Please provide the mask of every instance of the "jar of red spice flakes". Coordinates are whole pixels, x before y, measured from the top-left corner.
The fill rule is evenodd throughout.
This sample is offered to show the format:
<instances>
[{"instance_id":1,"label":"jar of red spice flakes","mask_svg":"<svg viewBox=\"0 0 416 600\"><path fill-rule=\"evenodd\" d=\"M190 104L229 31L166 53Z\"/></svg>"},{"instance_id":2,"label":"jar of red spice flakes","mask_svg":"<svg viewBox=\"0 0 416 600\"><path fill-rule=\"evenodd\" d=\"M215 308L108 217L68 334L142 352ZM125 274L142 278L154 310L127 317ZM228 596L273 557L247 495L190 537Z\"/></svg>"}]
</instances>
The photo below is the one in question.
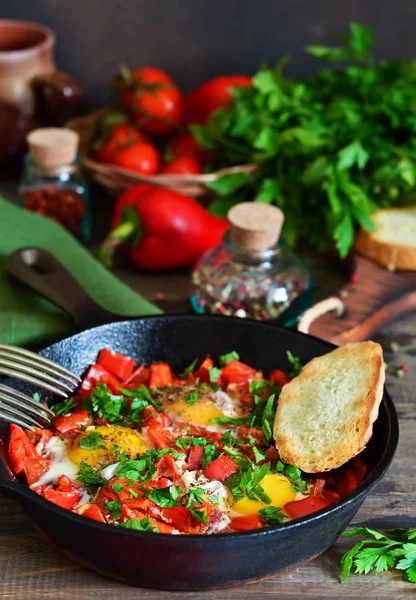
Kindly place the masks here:
<instances>
[{"instance_id":1,"label":"jar of red spice flakes","mask_svg":"<svg viewBox=\"0 0 416 600\"><path fill-rule=\"evenodd\" d=\"M310 271L305 262L288 247L280 236L284 215L282 211L276 207L260 203L246 202L234 206L228 213L230 228L224 235L223 243L205 253L196 265L191 277L191 303L197 313L219 314L281 323L287 326L294 326L298 316L312 304L312 279Z\"/></svg>"},{"instance_id":2,"label":"jar of red spice flakes","mask_svg":"<svg viewBox=\"0 0 416 600\"><path fill-rule=\"evenodd\" d=\"M82 241L87 242L90 236L90 221L87 185L81 173L78 155L79 135L73 130L62 128L40 128L32 131L27 137L29 152L25 158L24 171L19 188L23 206L27 209L55 220Z\"/></svg>"}]
</instances>

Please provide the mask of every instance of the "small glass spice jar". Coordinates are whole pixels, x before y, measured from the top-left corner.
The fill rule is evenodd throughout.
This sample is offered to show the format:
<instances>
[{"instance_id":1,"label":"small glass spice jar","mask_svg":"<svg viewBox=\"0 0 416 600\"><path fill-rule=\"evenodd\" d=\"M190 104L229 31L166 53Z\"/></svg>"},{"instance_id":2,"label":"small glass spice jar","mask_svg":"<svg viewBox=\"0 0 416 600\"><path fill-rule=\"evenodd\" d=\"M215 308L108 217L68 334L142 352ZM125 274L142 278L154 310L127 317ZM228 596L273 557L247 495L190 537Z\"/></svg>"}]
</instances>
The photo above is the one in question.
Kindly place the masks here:
<instances>
[{"instance_id":1,"label":"small glass spice jar","mask_svg":"<svg viewBox=\"0 0 416 600\"><path fill-rule=\"evenodd\" d=\"M246 202L234 206L228 213L230 228L225 234L222 244L210 250L203 255L193 270L191 281L191 303L196 313L220 314L282 323L287 326L293 326L301 313L312 304L312 280L310 271L304 262L279 237L284 218L282 211L276 207L259 203Z\"/></svg>"},{"instance_id":2,"label":"small glass spice jar","mask_svg":"<svg viewBox=\"0 0 416 600\"><path fill-rule=\"evenodd\" d=\"M88 192L87 185L81 173L78 153L79 135L75 131L63 128L40 128L32 131L27 137L29 152L25 158L24 171L19 190L22 199L21 204L27 209L55 220L82 241L87 242L90 237L90 222Z\"/></svg>"}]
</instances>

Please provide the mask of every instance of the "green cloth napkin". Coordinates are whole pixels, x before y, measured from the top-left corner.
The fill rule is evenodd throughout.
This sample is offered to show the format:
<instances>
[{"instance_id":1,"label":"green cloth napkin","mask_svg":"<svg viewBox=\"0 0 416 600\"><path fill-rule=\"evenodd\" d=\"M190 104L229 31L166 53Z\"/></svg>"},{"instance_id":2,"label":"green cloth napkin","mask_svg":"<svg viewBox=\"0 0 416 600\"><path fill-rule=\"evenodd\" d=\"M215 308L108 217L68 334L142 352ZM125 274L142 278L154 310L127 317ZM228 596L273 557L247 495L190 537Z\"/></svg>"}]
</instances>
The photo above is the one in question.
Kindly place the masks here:
<instances>
[{"instance_id":1,"label":"green cloth napkin","mask_svg":"<svg viewBox=\"0 0 416 600\"><path fill-rule=\"evenodd\" d=\"M25 346L44 345L70 334L74 329L72 318L59 308L7 274L5 270L5 260L9 254L23 246L36 246L44 248L50 252L67 267L89 295L106 309L127 316L135 316L161 313L159 309L137 294L108 271L62 227L49 219L20 208L0 197L0 342Z\"/></svg>"}]
</instances>

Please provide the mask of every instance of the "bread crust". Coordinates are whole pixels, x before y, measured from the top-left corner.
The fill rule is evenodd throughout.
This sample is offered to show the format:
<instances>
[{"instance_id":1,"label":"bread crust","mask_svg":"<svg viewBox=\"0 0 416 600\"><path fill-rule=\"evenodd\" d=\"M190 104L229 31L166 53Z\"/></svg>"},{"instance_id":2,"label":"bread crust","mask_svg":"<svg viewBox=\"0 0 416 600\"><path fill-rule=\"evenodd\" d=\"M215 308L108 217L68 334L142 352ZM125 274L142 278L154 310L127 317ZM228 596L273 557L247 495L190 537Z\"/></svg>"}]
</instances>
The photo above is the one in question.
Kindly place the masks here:
<instances>
[{"instance_id":1,"label":"bread crust","mask_svg":"<svg viewBox=\"0 0 416 600\"><path fill-rule=\"evenodd\" d=\"M373 342L363 342L356 344L348 344L335 350L328 354L311 360L303 369L299 376L284 386L280 396L274 424L274 433L276 446L280 456L286 463L293 464L305 472L310 473L317 473L327 471L341 466L361 452L372 436L373 424L378 415L380 403L382 399L385 376L383 359L381 346ZM341 361L349 361L358 351L360 354L360 359L372 373L365 392L359 399L356 410L360 415L351 423L351 427L341 433L332 432L331 445L326 446L326 455L320 455L319 451L311 454L304 454L301 448L296 447L296 436L283 433L287 428L287 411L285 410L288 405L298 405L302 411L302 389L306 389L311 382L318 381L322 374L332 368L336 370ZM308 418L320 418L316 415L305 415L303 422L307 430ZM353 377L353 373L348 376Z\"/></svg>"},{"instance_id":2,"label":"bread crust","mask_svg":"<svg viewBox=\"0 0 416 600\"><path fill-rule=\"evenodd\" d=\"M402 270L416 270L416 238L415 241L415 246L403 245L399 243L395 244L383 241L374 237L377 232L370 232L361 228L357 233L355 241L355 250L360 254L375 261L382 266L387 267L394 266L395 269ZM375 213L372 218L377 228L377 216L380 212L393 214L407 209L390 208L392 209L384 209ZM398 241L400 235L398 231Z\"/></svg>"}]
</instances>

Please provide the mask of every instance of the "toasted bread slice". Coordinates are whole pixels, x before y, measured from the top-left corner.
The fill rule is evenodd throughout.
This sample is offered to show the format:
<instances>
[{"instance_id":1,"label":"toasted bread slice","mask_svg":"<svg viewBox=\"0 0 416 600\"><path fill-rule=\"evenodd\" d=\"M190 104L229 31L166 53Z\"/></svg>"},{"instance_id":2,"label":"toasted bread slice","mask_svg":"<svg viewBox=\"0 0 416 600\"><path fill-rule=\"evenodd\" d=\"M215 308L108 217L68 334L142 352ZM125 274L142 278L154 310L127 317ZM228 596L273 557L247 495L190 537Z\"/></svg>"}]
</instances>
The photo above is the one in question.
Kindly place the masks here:
<instances>
[{"instance_id":1,"label":"toasted bread slice","mask_svg":"<svg viewBox=\"0 0 416 600\"><path fill-rule=\"evenodd\" d=\"M361 228L357 233L355 244L356 251L383 266L395 268L401 270L416 270L416 206L408 207L384 209L376 211L371 218L376 228L372 233Z\"/></svg>"},{"instance_id":2,"label":"toasted bread slice","mask_svg":"<svg viewBox=\"0 0 416 600\"><path fill-rule=\"evenodd\" d=\"M308 473L314 473L326 471L339 467L362 451L371 437L373 424L378 415L379 405L382 399L385 374L381 345L370 341L348 344L320 357L315 358L305 365L301 373L289 383L284 386L280 395L274 426L274 435L278 451L282 459Z\"/></svg>"}]
</instances>

